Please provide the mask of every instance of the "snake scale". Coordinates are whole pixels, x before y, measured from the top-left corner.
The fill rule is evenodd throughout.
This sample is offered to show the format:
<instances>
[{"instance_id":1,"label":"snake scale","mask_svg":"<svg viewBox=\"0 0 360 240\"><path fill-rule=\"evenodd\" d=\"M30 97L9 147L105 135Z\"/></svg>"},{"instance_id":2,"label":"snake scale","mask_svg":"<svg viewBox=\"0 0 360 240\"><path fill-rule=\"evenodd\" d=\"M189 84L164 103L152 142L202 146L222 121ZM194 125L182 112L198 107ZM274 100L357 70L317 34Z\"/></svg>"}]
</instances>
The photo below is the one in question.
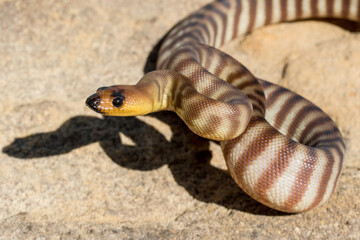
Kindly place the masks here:
<instances>
[{"instance_id":1,"label":"snake scale","mask_svg":"<svg viewBox=\"0 0 360 240\"><path fill-rule=\"evenodd\" d=\"M334 191L341 172L345 154L345 145L340 132L335 124L327 114L307 100L293 92L278 85L254 77L249 70L230 56L216 49L238 35L244 34L256 28L273 23L310 18L342 18L360 22L360 0L217 0L203 7L180 22L167 34L160 48L157 63L157 70L146 74L135 86L119 85L100 88L86 100L86 104L98 113L111 116L128 116L141 115L163 110L175 111L193 132L203 137L219 141L231 176L240 187L253 198L265 205L284 212L301 212L309 210L327 200Z\"/></svg>"}]
</instances>

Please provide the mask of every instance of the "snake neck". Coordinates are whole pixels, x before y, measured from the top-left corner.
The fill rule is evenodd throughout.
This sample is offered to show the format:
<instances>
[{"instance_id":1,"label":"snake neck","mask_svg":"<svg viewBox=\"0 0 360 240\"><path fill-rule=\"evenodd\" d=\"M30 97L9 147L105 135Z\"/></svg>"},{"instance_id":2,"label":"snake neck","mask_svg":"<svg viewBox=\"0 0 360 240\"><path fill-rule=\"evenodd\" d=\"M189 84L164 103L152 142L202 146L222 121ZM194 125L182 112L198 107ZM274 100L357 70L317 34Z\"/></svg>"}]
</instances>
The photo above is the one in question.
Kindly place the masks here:
<instances>
[{"instance_id":1,"label":"snake neck","mask_svg":"<svg viewBox=\"0 0 360 240\"><path fill-rule=\"evenodd\" d=\"M175 90L176 86L174 81L180 78L173 77L175 73L171 73L168 71L156 71L150 72L143 76L143 78L134 86L137 88L138 92L142 92L146 96L146 100L144 104L145 114L155 112L166 110L173 110L173 100L174 98L172 94ZM183 81L179 80L180 84L183 84Z\"/></svg>"},{"instance_id":2,"label":"snake neck","mask_svg":"<svg viewBox=\"0 0 360 240\"><path fill-rule=\"evenodd\" d=\"M223 97L219 99L198 92L192 81L183 75L173 71L158 70L147 74L142 78L136 86L142 92L148 96L148 105L151 105L151 112L155 112L163 110L174 111L185 123L193 132L202 137L214 140L221 141L235 138L245 131L247 125L252 115L252 107L250 102L246 96L239 91L238 95L227 99Z\"/></svg>"},{"instance_id":3,"label":"snake neck","mask_svg":"<svg viewBox=\"0 0 360 240\"><path fill-rule=\"evenodd\" d=\"M144 104L144 108L146 113L162 111L165 110L177 112L181 111L184 105L184 99L190 95L198 97L202 96L195 88L189 79L184 76L183 75L173 71L163 70L158 70L146 74L135 86L139 92L145 93L147 100Z\"/></svg>"}]
</instances>

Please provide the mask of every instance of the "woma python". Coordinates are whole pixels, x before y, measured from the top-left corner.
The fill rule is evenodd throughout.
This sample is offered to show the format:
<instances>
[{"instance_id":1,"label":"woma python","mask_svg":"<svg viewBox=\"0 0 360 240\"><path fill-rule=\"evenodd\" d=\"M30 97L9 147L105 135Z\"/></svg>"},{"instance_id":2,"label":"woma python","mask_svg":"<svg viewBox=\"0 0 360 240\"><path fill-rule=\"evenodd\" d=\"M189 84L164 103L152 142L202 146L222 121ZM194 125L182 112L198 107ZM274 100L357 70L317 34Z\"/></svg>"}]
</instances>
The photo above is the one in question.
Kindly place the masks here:
<instances>
[{"instance_id":1,"label":"woma python","mask_svg":"<svg viewBox=\"0 0 360 240\"><path fill-rule=\"evenodd\" d=\"M231 176L242 189L256 200L272 208L287 212L300 212L309 210L327 200L334 191L341 172L345 154L345 144L336 125L327 114L307 100L293 92L278 85L255 78L243 65L216 48L239 35L244 34L256 28L273 23L309 18L343 18L360 22L360 0L217 0L205 6L176 25L165 38L159 51L156 71L148 73L134 86L120 85L100 88L86 100L86 104L92 109L99 113L110 116L128 116L141 115L163 110L175 111L193 132L203 137L219 141Z\"/></svg>"}]
</instances>

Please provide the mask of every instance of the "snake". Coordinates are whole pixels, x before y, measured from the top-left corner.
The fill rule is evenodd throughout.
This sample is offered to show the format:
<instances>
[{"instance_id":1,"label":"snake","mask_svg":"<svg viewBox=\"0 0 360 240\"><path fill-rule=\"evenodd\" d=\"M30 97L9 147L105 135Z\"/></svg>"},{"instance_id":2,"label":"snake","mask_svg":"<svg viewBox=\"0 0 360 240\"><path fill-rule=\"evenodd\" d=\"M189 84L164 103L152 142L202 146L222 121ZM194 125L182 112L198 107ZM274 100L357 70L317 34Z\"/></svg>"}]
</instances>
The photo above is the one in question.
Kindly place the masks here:
<instances>
[{"instance_id":1,"label":"snake","mask_svg":"<svg viewBox=\"0 0 360 240\"><path fill-rule=\"evenodd\" d=\"M346 147L341 132L333 120L317 106L294 92L279 85L257 78L242 64L218 48L224 44L259 27L275 23L313 18L340 18L360 22L360 0L216 0L204 6L175 25L165 36L158 52L156 70L146 73L136 85L118 85L102 87L86 99L86 105L98 113L108 116L138 116L160 111L174 111L196 135L219 142L230 175L241 189L257 201L271 208L284 212L295 213L307 211L327 201L335 190L344 163Z\"/></svg>"}]
</instances>

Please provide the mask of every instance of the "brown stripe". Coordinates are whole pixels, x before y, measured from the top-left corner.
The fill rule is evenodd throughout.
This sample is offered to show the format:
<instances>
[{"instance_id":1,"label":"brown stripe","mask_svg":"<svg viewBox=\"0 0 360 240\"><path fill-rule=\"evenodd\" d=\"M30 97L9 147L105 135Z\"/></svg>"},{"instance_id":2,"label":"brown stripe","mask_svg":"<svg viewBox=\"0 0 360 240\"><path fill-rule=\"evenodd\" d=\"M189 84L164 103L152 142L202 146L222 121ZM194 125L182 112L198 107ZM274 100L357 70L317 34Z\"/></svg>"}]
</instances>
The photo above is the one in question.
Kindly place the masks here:
<instances>
[{"instance_id":1,"label":"brown stripe","mask_svg":"<svg viewBox=\"0 0 360 240\"><path fill-rule=\"evenodd\" d=\"M302 131L302 132L298 140L298 142L303 144L308 145L305 143L314 140L313 139L313 137L308 138L309 136L309 135L317 133L315 132L318 126L323 125L329 123L327 122L332 121L327 117L318 117L310 121ZM305 141L306 139L306 142Z\"/></svg>"},{"instance_id":2,"label":"brown stripe","mask_svg":"<svg viewBox=\"0 0 360 240\"><path fill-rule=\"evenodd\" d=\"M167 37L166 41L171 41L171 43L166 46L167 47L162 48L159 54L160 57L164 52L168 51L173 48L179 42L186 38L189 38L194 40L198 42L201 40L199 39L198 39L194 36L192 34L193 29L197 27L197 26L200 27L198 23L196 22L191 22L181 27L180 27L170 34L174 36L176 35L181 31L185 31L183 30L187 29L187 31L174 39L173 37L169 36ZM203 15L203 18L205 22L203 25L205 26L209 41L207 44L214 44L211 42L215 40L213 39L216 39L217 31L217 25L212 16L207 15ZM216 35L211 38L210 33L208 29L211 25L214 31L214 35Z\"/></svg>"},{"instance_id":3,"label":"brown stripe","mask_svg":"<svg viewBox=\"0 0 360 240\"><path fill-rule=\"evenodd\" d=\"M193 41L198 42L201 40L197 38L197 37L192 34L192 32L187 32L189 33L185 33L182 35L173 40L172 41L172 42L165 47L160 50L159 55L160 56L164 54L164 53L168 51L173 50L174 46L179 42L186 40L189 42L192 40Z\"/></svg>"},{"instance_id":4,"label":"brown stripe","mask_svg":"<svg viewBox=\"0 0 360 240\"><path fill-rule=\"evenodd\" d=\"M262 100L262 99L257 96L251 95L249 94L247 95L248 97L251 101L254 106L254 103L258 105L261 109L261 112L265 113L265 104Z\"/></svg>"},{"instance_id":5,"label":"brown stripe","mask_svg":"<svg viewBox=\"0 0 360 240\"><path fill-rule=\"evenodd\" d=\"M217 38L218 31L218 27L219 27L215 20L214 20L213 16L214 14L218 14L222 20L224 24L225 21L226 23L226 17L224 13L223 13L212 4L209 4L204 7L204 9L208 11L207 12L208 20L212 22L212 27L213 25L214 31L213 42L211 42L211 46L215 46L215 42Z\"/></svg>"},{"instance_id":6,"label":"brown stripe","mask_svg":"<svg viewBox=\"0 0 360 240\"><path fill-rule=\"evenodd\" d=\"M280 3L280 10L281 14L280 21L286 21L288 16L287 17L288 6L287 8L288 0L281 0Z\"/></svg>"},{"instance_id":7,"label":"brown stripe","mask_svg":"<svg viewBox=\"0 0 360 240\"><path fill-rule=\"evenodd\" d=\"M248 91L247 87L248 88L252 89L256 88L260 88L261 87L256 79L252 74L247 72L243 72L243 74L247 74L250 75L250 79L249 77L241 76L238 78L246 78L241 81L241 82L236 85L232 84L235 86L239 89L244 91Z\"/></svg>"},{"instance_id":8,"label":"brown stripe","mask_svg":"<svg viewBox=\"0 0 360 240\"><path fill-rule=\"evenodd\" d=\"M326 148L330 150L334 150L336 151L336 155L341 159L343 159L345 154L344 149L343 149L339 146L341 141L341 139L340 139L333 140L336 142L330 142L325 146ZM325 148L322 146L319 148L321 149Z\"/></svg>"},{"instance_id":9,"label":"brown stripe","mask_svg":"<svg viewBox=\"0 0 360 240\"><path fill-rule=\"evenodd\" d=\"M199 63L205 67L208 72L210 67L213 60L211 52L209 48L210 47L205 47L207 48L201 48L203 49L198 48L196 52L197 52L197 59L196 59Z\"/></svg>"},{"instance_id":10,"label":"brown stripe","mask_svg":"<svg viewBox=\"0 0 360 240\"><path fill-rule=\"evenodd\" d=\"M208 42L205 43L211 45L215 38L217 34L217 24L216 22L211 15L211 12L206 12L202 14L202 19L204 22L203 24L206 30L208 37ZM211 36L210 34L209 27L212 27L214 31L215 36ZM181 31L185 28L181 28L177 31Z\"/></svg>"},{"instance_id":11,"label":"brown stripe","mask_svg":"<svg viewBox=\"0 0 360 240\"><path fill-rule=\"evenodd\" d=\"M301 18L303 14L303 10L302 6L303 0L296 0L296 4L295 2L296 6L295 8L296 10L296 18Z\"/></svg>"},{"instance_id":12,"label":"brown stripe","mask_svg":"<svg viewBox=\"0 0 360 240\"><path fill-rule=\"evenodd\" d=\"M224 43L225 39L226 32L227 20L227 14L226 14L219 9L215 4L212 4L207 6L206 5L205 9L208 10L217 15L220 17L222 23L219 27L219 29L222 29L221 42L220 44L222 45Z\"/></svg>"},{"instance_id":13,"label":"brown stripe","mask_svg":"<svg viewBox=\"0 0 360 240\"><path fill-rule=\"evenodd\" d=\"M233 103L239 102L239 101L243 103L244 98L243 98L241 94L237 94L239 90L235 89L236 88L226 91L221 91L220 88L216 88L214 92L211 94L215 94L216 96L208 95L206 96L210 96L208 97L224 102L228 102L231 98Z\"/></svg>"},{"instance_id":14,"label":"brown stripe","mask_svg":"<svg viewBox=\"0 0 360 240\"><path fill-rule=\"evenodd\" d=\"M206 42L204 37L200 29L194 29L190 32L194 35L193 36L197 37L199 43L204 43Z\"/></svg>"},{"instance_id":15,"label":"brown stripe","mask_svg":"<svg viewBox=\"0 0 360 240\"><path fill-rule=\"evenodd\" d=\"M312 134L311 138L304 143L304 145L307 145L312 147L316 147L320 144L322 144L326 142L327 141L334 139L334 136L337 136L333 130L334 129L325 129L327 130L318 131L313 134ZM326 136L327 138L325 139L322 137Z\"/></svg>"},{"instance_id":16,"label":"brown stripe","mask_svg":"<svg viewBox=\"0 0 360 240\"><path fill-rule=\"evenodd\" d=\"M269 108L275 103L277 102L280 97L284 94L290 92L287 89L277 86L277 88L276 90L271 92L270 94L266 96L266 107Z\"/></svg>"},{"instance_id":17,"label":"brown stripe","mask_svg":"<svg viewBox=\"0 0 360 240\"><path fill-rule=\"evenodd\" d=\"M266 193L273 185L283 173L289 165L293 155L296 149L296 142L292 141L289 138L288 141L280 144L284 147L278 150L276 158L260 177L254 187L255 192L257 192L263 199L267 199Z\"/></svg>"},{"instance_id":18,"label":"brown stripe","mask_svg":"<svg viewBox=\"0 0 360 240\"><path fill-rule=\"evenodd\" d=\"M221 63L217 65L213 72L213 74L219 77L220 77L222 73L223 73L226 68L226 64L221 64Z\"/></svg>"},{"instance_id":19,"label":"brown stripe","mask_svg":"<svg viewBox=\"0 0 360 240\"><path fill-rule=\"evenodd\" d=\"M330 151L325 151L326 155L326 165L321 179L320 184L317 191L317 195L314 200L312 204L309 206L308 210L311 209L316 206L322 201L327 189L329 181L331 177L334 164L334 159Z\"/></svg>"},{"instance_id":20,"label":"brown stripe","mask_svg":"<svg viewBox=\"0 0 360 240\"><path fill-rule=\"evenodd\" d=\"M201 44L197 43L192 43L192 44L187 46L186 48L191 55L191 57L194 61L199 63L200 64L206 64L206 61L209 59L206 57L207 51L208 53L207 49L209 48L203 48Z\"/></svg>"},{"instance_id":21,"label":"brown stripe","mask_svg":"<svg viewBox=\"0 0 360 240\"><path fill-rule=\"evenodd\" d=\"M249 1L249 24L246 32L250 32L254 27L255 22L256 18L256 14L257 14L256 10L257 6L257 0L251 0L253 1Z\"/></svg>"},{"instance_id":22,"label":"brown stripe","mask_svg":"<svg viewBox=\"0 0 360 240\"><path fill-rule=\"evenodd\" d=\"M257 139L252 140L247 150L240 156L239 156L235 166L235 174L240 178L242 178L244 173L247 169L247 167L251 165L259 156L263 155L263 153L268 146L276 136L278 133L275 129L271 127L267 127L261 134L262 137ZM264 120L262 119L258 118L256 119L252 119L249 124L247 128L247 132L251 130L253 128L257 128L258 124L264 124ZM227 151L224 151L224 155L229 158Z\"/></svg>"},{"instance_id":23,"label":"brown stripe","mask_svg":"<svg viewBox=\"0 0 360 240\"><path fill-rule=\"evenodd\" d=\"M254 105L253 106L253 114L254 116L256 112L257 113L261 115L259 116L264 116L264 111L260 106Z\"/></svg>"},{"instance_id":24,"label":"brown stripe","mask_svg":"<svg viewBox=\"0 0 360 240\"><path fill-rule=\"evenodd\" d=\"M185 75L184 73L185 73L188 68L188 65L192 63L194 59L188 58L183 59L175 64L171 61L172 60L174 59L172 57L169 62L167 66L171 69L175 71L180 72ZM174 60L176 63L175 59Z\"/></svg>"},{"instance_id":25,"label":"brown stripe","mask_svg":"<svg viewBox=\"0 0 360 240\"><path fill-rule=\"evenodd\" d=\"M230 8L230 4L228 0L222 0L217 2L222 5L226 8L229 9Z\"/></svg>"},{"instance_id":26,"label":"brown stripe","mask_svg":"<svg viewBox=\"0 0 360 240\"><path fill-rule=\"evenodd\" d=\"M244 74L244 72L242 71L233 71L235 72L230 72L226 78L225 80L231 84L237 79L243 76Z\"/></svg>"},{"instance_id":27,"label":"brown stripe","mask_svg":"<svg viewBox=\"0 0 360 240\"><path fill-rule=\"evenodd\" d=\"M200 69L198 69L194 71L193 70L191 74L186 74L186 76L190 79L195 86L196 87L200 85L201 84L203 85L205 83L202 83L199 81L199 76L203 76L206 75L205 79L207 77L208 77L209 72L208 74L204 69L198 68ZM207 93L203 92L204 95L207 95ZM209 82L213 80L211 79L209 79ZM181 73L185 75L185 73Z\"/></svg>"},{"instance_id":28,"label":"brown stripe","mask_svg":"<svg viewBox=\"0 0 360 240\"><path fill-rule=\"evenodd\" d=\"M340 144L343 148L345 152L346 149L346 146L342 136L340 132L339 133L340 136L339 137L341 141L340 140Z\"/></svg>"},{"instance_id":29,"label":"brown stripe","mask_svg":"<svg viewBox=\"0 0 360 240\"><path fill-rule=\"evenodd\" d=\"M190 87L186 84L180 83L180 81L175 81L178 82L175 86L174 84L174 88L175 90L173 94L172 107L173 105L174 110L179 109L183 109L185 101L182 101L183 97L183 91L188 87Z\"/></svg>"},{"instance_id":30,"label":"brown stripe","mask_svg":"<svg viewBox=\"0 0 360 240\"><path fill-rule=\"evenodd\" d=\"M236 132L238 132L238 130L243 123L241 121L239 117L238 120L234 121L229 121L230 127L231 131L232 130L231 132L233 135L236 129ZM250 114L249 117L250 119ZM243 133L242 131L241 134Z\"/></svg>"},{"instance_id":31,"label":"brown stripe","mask_svg":"<svg viewBox=\"0 0 360 240\"><path fill-rule=\"evenodd\" d=\"M306 115L311 113L312 112L317 112L321 111L319 108L313 105L308 105L304 107L303 106L301 110L297 112L296 117L295 115L294 119L303 119ZM303 121L293 121L290 125L287 132L287 136L290 138L293 138L295 133L298 128L298 125Z\"/></svg>"},{"instance_id":32,"label":"brown stripe","mask_svg":"<svg viewBox=\"0 0 360 240\"><path fill-rule=\"evenodd\" d=\"M310 3L311 12L311 16L314 17L314 16L318 16L318 0L312 0Z\"/></svg>"},{"instance_id":33,"label":"brown stripe","mask_svg":"<svg viewBox=\"0 0 360 240\"><path fill-rule=\"evenodd\" d=\"M334 0L327 0L326 3L326 5L327 15L332 16L334 15Z\"/></svg>"},{"instance_id":34,"label":"brown stripe","mask_svg":"<svg viewBox=\"0 0 360 240\"><path fill-rule=\"evenodd\" d=\"M277 113L274 120L274 127L279 130L283 124L286 118L290 112L295 112L292 109L299 107L296 105L304 99L298 95L293 95L293 96L286 100L283 104L281 108Z\"/></svg>"},{"instance_id":35,"label":"brown stripe","mask_svg":"<svg viewBox=\"0 0 360 240\"><path fill-rule=\"evenodd\" d=\"M161 85L162 85L161 87L159 82L157 79L154 81L155 86L156 84L157 92L157 100L158 102L162 102L161 100L163 95L162 90L163 88L162 87L163 85L164 87L164 83L162 84ZM161 78L163 78L162 75Z\"/></svg>"},{"instance_id":36,"label":"brown stripe","mask_svg":"<svg viewBox=\"0 0 360 240\"><path fill-rule=\"evenodd\" d=\"M204 21L205 16L202 14L195 14L192 18L191 20L195 20L194 22L190 22L186 24L180 28L174 31L173 36L168 36L168 39L174 38L172 37L176 35L181 31L183 31L187 28L187 32L191 32L196 29L200 30L200 32L204 31L208 39L210 38L210 34L207 27L206 23L202 23L202 21ZM202 33L201 35L203 35ZM205 41L204 43L206 43Z\"/></svg>"},{"instance_id":37,"label":"brown stripe","mask_svg":"<svg viewBox=\"0 0 360 240\"><path fill-rule=\"evenodd\" d=\"M255 89L254 92L256 94L260 97L264 99L265 102L265 97L263 89L259 90L261 89Z\"/></svg>"},{"instance_id":38,"label":"brown stripe","mask_svg":"<svg viewBox=\"0 0 360 240\"><path fill-rule=\"evenodd\" d=\"M183 81L172 81L172 93L174 101L179 101L181 98L182 91L187 87L189 86Z\"/></svg>"},{"instance_id":39,"label":"brown stripe","mask_svg":"<svg viewBox=\"0 0 360 240\"><path fill-rule=\"evenodd\" d=\"M284 204L286 209L292 210L301 200L304 196L306 191L307 191L309 183L317 162L318 158L316 150L312 148L306 148L307 152L307 156L303 161L301 170L297 174L295 182L292 187L291 193L290 195Z\"/></svg>"},{"instance_id":40,"label":"brown stripe","mask_svg":"<svg viewBox=\"0 0 360 240\"><path fill-rule=\"evenodd\" d=\"M335 138L328 140L323 145L318 148L322 149L326 148L331 150L335 150L340 158L344 158L345 154L345 149L342 144L343 144L343 141L341 137L335 137Z\"/></svg>"},{"instance_id":41,"label":"brown stripe","mask_svg":"<svg viewBox=\"0 0 360 240\"><path fill-rule=\"evenodd\" d=\"M244 77L251 74L251 78L247 78L246 77L247 81L241 81L238 85L237 83L236 87L242 90L243 89L249 85L256 85L258 84L254 77L252 75L246 68L243 68L236 71L229 73L227 77L226 76L226 81L235 86L233 83L236 80Z\"/></svg>"},{"instance_id":42,"label":"brown stripe","mask_svg":"<svg viewBox=\"0 0 360 240\"><path fill-rule=\"evenodd\" d=\"M240 16L242 9L241 0L237 0L235 3L235 11L233 31L232 39L234 39L238 34L239 26L239 22Z\"/></svg>"},{"instance_id":43,"label":"brown stripe","mask_svg":"<svg viewBox=\"0 0 360 240\"><path fill-rule=\"evenodd\" d=\"M191 74L187 74L186 77L188 77L191 81L195 87L196 89L199 86L198 79L199 74L197 74L201 71L195 70L197 71L193 71ZM186 75L182 72L179 73L184 74L184 76Z\"/></svg>"},{"instance_id":44,"label":"brown stripe","mask_svg":"<svg viewBox=\"0 0 360 240\"><path fill-rule=\"evenodd\" d=\"M207 39L210 40L210 33L207 25L206 22L205 16L201 13L195 13L193 17L195 19L200 19L195 22L199 27L200 29L204 31L205 34ZM204 42L204 44L208 44L208 42ZM205 23L202 22L205 21Z\"/></svg>"},{"instance_id":45,"label":"brown stripe","mask_svg":"<svg viewBox=\"0 0 360 240\"><path fill-rule=\"evenodd\" d=\"M169 49L178 41L182 38L182 35L175 37L181 31L185 31L185 30L188 26L189 28L186 33L191 32L192 27L197 24L194 22L187 23L185 22L181 22L183 23L178 25L180 26L174 28L169 34L166 38L164 42L171 42L167 46L160 49L159 55L161 55Z\"/></svg>"},{"instance_id":46,"label":"brown stripe","mask_svg":"<svg viewBox=\"0 0 360 240\"><path fill-rule=\"evenodd\" d=\"M189 126L187 123L189 122L189 123L193 122L194 119L198 119L203 117L202 114L203 113L200 108L198 104L194 104L190 105L189 102L186 106L183 101L182 104L176 105L182 107L183 110L185 105L187 110L192 108L195 110L190 113L192 114L185 114L183 117L183 121ZM203 132L205 132L204 130ZM208 125L208 122L207 123Z\"/></svg>"},{"instance_id":47,"label":"brown stripe","mask_svg":"<svg viewBox=\"0 0 360 240\"><path fill-rule=\"evenodd\" d=\"M350 4L350 0L343 0L342 3L342 15L343 17L347 17L349 14Z\"/></svg>"},{"instance_id":48,"label":"brown stripe","mask_svg":"<svg viewBox=\"0 0 360 240\"><path fill-rule=\"evenodd\" d=\"M273 0L269 0L265 1L265 25L267 25L271 23L272 21L273 3Z\"/></svg>"},{"instance_id":49,"label":"brown stripe","mask_svg":"<svg viewBox=\"0 0 360 240\"><path fill-rule=\"evenodd\" d=\"M176 24L170 31L166 37L167 40L174 38L175 35L178 34L180 29L184 29L184 25L185 26L189 24L193 24L196 22L190 22L190 18L189 20L187 20L186 19Z\"/></svg>"},{"instance_id":50,"label":"brown stripe","mask_svg":"<svg viewBox=\"0 0 360 240\"><path fill-rule=\"evenodd\" d=\"M223 80L212 74L208 71L206 69L200 68L194 72L193 77L196 88L201 88L202 90L202 94L206 96L211 96L216 92L217 92L219 87L221 87L221 84L225 83ZM199 75L201 79L206 79L206 81L199 81Z\"/></svg>"},{"instance_id":51,"label":"brown stripe","mask_svg":"<svg viewBox=\"0 0 360 240\"><path fill-rule=\"evenodd\" d=\"M336 188L338 180L342 170L344 158L343 157L341 158L340 159L338 167L338 170L335 180L334 184L331 195L333 193Z\"/></svg>"},{"instance_id":52,"label":"brown stripe","mask_svg":"<svg viewBox=\"0 0 360 240\"><path fill-rule=\"evenodd\" d=\"M212 47L206 47L204 48L199 49L198 53L199 52L201 56L201 59L200 64L204 65L206 69L210 72L214 73L217 68L219 67L223 67L227 65L225 61L226 54ZM214 68L214 61L218 62L218 64L216 64L215 69L211 69ZM222 59L220 60L222 61L217 61L218 58ZM214 74L218 76L220 75Z\"/></svg>"},{"instance_id":53,"label":"brown stripe","mask_svg":"<svg viewBox=\"0 0 360 240\"><path fill-rule=\"evenodd\" d=\"M203 126L204 130L201 132L208 133L209 136L210 135L209 133L213 134L219 131L222 127L222 118L219 116L211 114L212 115L206 116L211 119L207 121L206 122ZM199 112L201 112L201 109L199 109ZM193 119L195 119L194 117Z\"/></svg>"},{"instance_id":54,"label":"brown stripe","mask_svg":"<svg viewBox=\"0 0 360 240\"><path fill-rule=\"evenodd\" d=\"M228 15L223 13L219 10L219 13L221 17L222 21L222 32L221 41L220 45L223 45L225 43L226 33L227 27L225 27L229 24L227 23L228 21L227 19Z\"/></svg>"},{"instance_id":55,"label":"brown stripe","mask_svg":"<svg viewBox=\"0 0 360 240\"><path fill-rule=\"evenodd\" d=\"M212 40L210 37L209 44L210 46L214 46L215 44L215 40L217 37L218 31L218 27L216 22L213 18L212 16L208 16L208 20L213 28L213 33Z\"/></svg>"}]
</instances>

